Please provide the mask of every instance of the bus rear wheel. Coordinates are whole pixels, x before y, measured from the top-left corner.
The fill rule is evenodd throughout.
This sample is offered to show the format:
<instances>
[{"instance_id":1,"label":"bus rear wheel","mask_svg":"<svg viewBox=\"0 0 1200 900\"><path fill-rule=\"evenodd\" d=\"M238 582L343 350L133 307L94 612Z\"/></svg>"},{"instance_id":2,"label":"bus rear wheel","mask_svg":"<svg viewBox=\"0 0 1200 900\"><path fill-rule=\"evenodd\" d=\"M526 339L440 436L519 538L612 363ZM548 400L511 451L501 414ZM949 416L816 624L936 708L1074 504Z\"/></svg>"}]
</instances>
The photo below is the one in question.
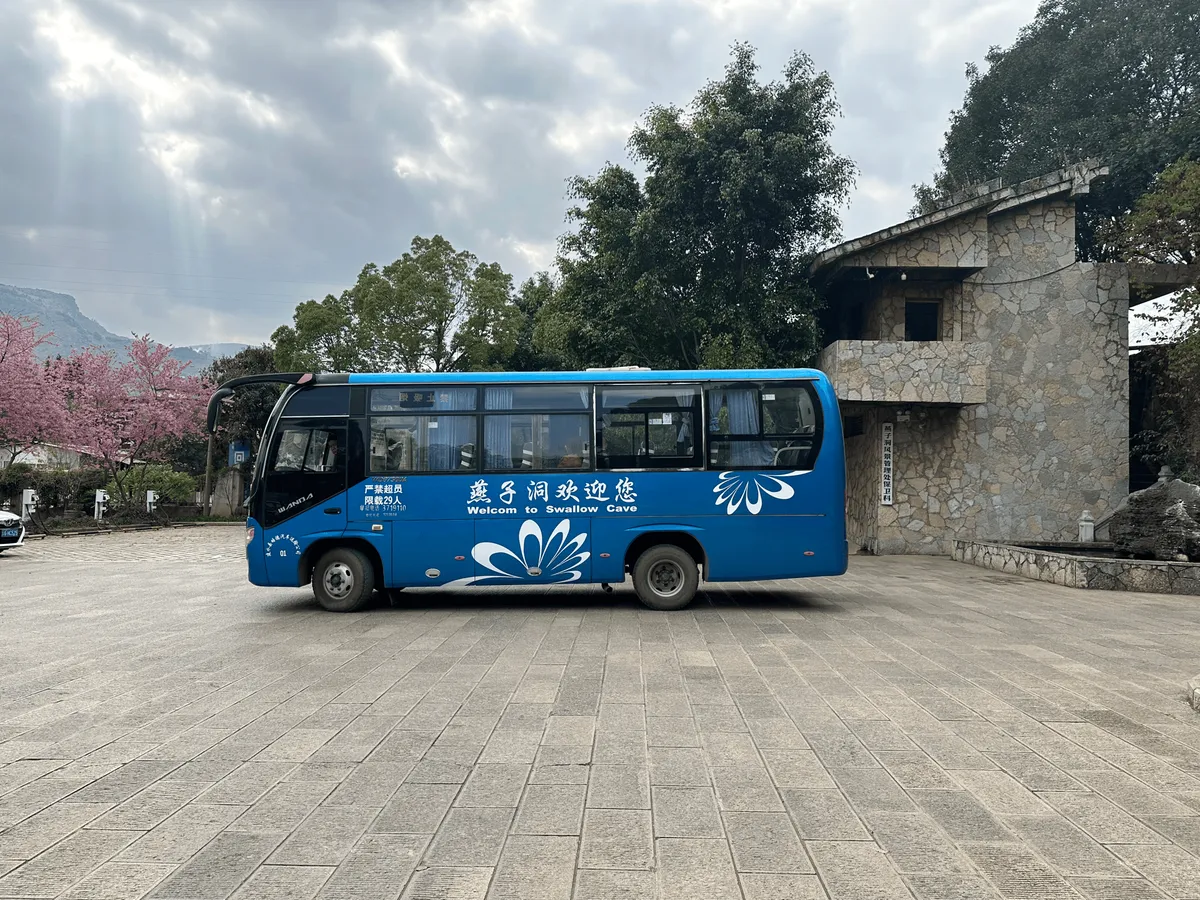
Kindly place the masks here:
<instances>
[{"instance_id":1,"label":"bus rear wheel","mask_svg":"<svg viewBox=\"0 0 1200 900\"><path fill-rule=\"evenodd\" d=\"M322 555L313 571L312 582L314 594L319 604L326 610L336 612L351 612L362 608L372 596L374 589L374 570L366 556L357 550L345 547L338 547L330 550Z\"/></svg>"},{"instance_id":2,"label":"bus rear wheel","mask_svg":"<svg viewBox=\"0 0 1200 900\"><path fill-rule=\"evenodd\" d=\"M688 606L694 597L699 585L698 567L691 555L678 546L667 544L651 546L639 556L633 569L633 582L638 597L645 606L657 610L679 610Z\"/></svg>"}]
</instances>

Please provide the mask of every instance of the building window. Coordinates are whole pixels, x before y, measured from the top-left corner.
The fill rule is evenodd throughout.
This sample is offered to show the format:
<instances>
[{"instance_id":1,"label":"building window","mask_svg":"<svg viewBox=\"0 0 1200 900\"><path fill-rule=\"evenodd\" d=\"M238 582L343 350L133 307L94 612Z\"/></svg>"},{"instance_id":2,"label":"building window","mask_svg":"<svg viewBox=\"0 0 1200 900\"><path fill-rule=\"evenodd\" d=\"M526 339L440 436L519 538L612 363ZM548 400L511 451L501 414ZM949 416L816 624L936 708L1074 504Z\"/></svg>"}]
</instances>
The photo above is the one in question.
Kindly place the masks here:
<instances>
[{"instance_id":1,"label":"building window","mask_svg":"<svg viewBox=\"0 0 1200 900\"><path fill-rule=\"evenodd\" d=\"M941 339L940 333L941 305L940 301L908 300L905 305L905 341L937 341Z\"/></svg>"}]
</instances>

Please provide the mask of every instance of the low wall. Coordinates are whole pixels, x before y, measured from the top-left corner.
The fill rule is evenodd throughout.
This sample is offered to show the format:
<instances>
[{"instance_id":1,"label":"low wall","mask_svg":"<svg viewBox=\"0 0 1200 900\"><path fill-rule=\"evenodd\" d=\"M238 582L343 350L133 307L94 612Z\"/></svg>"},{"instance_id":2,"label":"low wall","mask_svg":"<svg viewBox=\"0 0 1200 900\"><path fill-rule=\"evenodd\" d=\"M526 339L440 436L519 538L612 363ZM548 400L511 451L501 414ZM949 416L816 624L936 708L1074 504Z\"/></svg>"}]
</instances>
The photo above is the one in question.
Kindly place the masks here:
<instances>
[{"instance_id":1,"label":"low wall","mask_svg":"<svg viewBox=\"0 0 1200 900\"><path fill-rule=\"evenodd\" d=\"M1109 590L1200 596L1200 563L1179 563L1078 556L1016 546L956 539L953 543L952 555L955 560L994 570L1074 588Z\"/></svg>"}]
</instances>

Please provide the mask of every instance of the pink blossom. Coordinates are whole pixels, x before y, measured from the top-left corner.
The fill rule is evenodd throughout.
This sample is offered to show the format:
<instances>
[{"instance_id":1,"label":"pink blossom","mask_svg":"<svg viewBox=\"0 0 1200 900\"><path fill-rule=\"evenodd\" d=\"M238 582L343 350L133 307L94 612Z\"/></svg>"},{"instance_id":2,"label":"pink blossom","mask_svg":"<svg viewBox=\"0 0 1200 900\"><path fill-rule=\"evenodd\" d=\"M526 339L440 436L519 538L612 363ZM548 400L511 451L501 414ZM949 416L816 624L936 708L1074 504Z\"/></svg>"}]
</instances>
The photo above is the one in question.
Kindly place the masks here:
<instances>
[{"instance_id":1,"label":"pink blossom","mask_svg":"<svg viewBox=\"0 0 1200 900\"><path fill-rule=\"evenodd\" d=\"M55 370L39 361L36 352L38 348L52 343L50 333L38 333L39 326L36 320L0 314L0 452L7 453L10 462L37 444L61 440L65 423L65 410L61 391L58 387Z\"/></svg>"}]
</instances>

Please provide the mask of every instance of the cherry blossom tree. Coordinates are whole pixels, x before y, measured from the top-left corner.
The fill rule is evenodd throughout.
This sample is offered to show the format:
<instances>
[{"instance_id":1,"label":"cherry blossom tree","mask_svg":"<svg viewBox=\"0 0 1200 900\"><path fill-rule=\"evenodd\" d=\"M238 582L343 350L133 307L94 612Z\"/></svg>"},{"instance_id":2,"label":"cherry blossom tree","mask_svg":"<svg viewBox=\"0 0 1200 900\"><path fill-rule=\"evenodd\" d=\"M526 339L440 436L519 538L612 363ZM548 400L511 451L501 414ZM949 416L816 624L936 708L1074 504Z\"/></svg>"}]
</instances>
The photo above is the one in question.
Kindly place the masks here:
<instances>
[{"instance_id":1,"label":"cherry blossom tree","mask_svg":"<svg viewBox=\"0 0 1200 900\"><path fill-rule=\"evenodd\" d=\"M22 453L39 444L61 440L65 423L65 410L61 391L58 387L55 369L39 361L37 357L38 348L51 344L51 333L39 333L39 323L34 319L0 314L0 453L7 454L10 465Z\"/></svg>"},{"instance_id":2,"label":"cherry blossom tree","mask_svg":"<svg viewBox=\"0 0 1200 900\"><path fill-rule=\"evenodd\" d=\"M202 378L186 373L189 364L170 356L171 347L153 343L146 334L130 343L127 362L119 363L113 353L94 350L77 351L57 364L56 373L65 395L67 428L72 446L96 458L118 488L117 504L131 500L125 485L133 468L166 458L173 441L202 431L205 406L213 386Z\"/></svg>"}]
</instances>

